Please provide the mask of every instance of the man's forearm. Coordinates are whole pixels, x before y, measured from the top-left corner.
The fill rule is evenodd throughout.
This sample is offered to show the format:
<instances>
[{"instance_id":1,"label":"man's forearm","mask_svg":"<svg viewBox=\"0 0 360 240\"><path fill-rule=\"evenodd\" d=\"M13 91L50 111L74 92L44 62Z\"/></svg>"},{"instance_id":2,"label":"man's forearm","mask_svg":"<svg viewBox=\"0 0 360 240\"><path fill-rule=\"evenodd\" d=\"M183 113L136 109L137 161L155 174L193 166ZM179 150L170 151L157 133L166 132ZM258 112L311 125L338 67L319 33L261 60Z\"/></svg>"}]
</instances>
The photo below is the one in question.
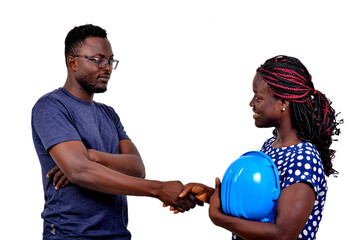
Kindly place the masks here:
<instances>
[{"instance_id":1,"label":"man's forearm","mask_svg":"<svg viewBox=\"0 0 360 240\"><path fill-rule=\"evenodd\" d=\"M135 154L113 154L97 151L89 148L88 152L90 160L91 160L109 168L116 171L127 175L136 177L145 178L145 169L144 165L140 156Z\"/></svg>"}]
</instances>

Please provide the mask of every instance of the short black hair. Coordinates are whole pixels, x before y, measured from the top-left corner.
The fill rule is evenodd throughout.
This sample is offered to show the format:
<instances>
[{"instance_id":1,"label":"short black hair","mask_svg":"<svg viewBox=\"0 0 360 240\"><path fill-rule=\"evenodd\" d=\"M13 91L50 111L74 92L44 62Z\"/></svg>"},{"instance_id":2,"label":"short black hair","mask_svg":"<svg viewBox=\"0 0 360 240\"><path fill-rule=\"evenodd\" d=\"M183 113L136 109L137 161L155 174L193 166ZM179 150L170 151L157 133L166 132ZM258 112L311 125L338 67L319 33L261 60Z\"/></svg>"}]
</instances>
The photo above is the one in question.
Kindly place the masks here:
<instances>
[{"instance_id":1,"label":"short black hair","mask_svg":"<svg viewBox=\"0 0 360 240\"><path fill-rule=\"evenodd\" d=\"M87 25L83 25L75 27L71 30L70 30L65 39L65 57L67 60L68 56L75 55L76 55L77 51L77 50L84 42L87 37L92 37L107 38L107 31L102 28L101 27L90 24L85 24Z\"/></svg>"}]
</instances>

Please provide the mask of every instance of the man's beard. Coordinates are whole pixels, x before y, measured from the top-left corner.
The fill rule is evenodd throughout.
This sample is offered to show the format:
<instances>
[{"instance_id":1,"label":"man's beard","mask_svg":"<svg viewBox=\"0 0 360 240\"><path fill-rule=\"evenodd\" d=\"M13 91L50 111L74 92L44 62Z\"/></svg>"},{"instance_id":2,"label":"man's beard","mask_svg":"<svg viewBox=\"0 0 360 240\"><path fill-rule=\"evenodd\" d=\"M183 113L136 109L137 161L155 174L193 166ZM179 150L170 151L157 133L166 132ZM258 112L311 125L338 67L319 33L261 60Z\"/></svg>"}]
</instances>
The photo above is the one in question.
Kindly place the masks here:
<instances>
[{"instance_id":1,"label":"man's beard","mask_svg":"<svg viewBox=\"0 0 360 240\"><path fill-rule=\"evenodd\" d=\"M88 94L101 93L105 92L108 89L105 87L99 87L97 86L97 82L93 83L90 83L87 81L85 76L81 76L79 80L78 81L81 86Z\"/></svg>"}]
</instances>

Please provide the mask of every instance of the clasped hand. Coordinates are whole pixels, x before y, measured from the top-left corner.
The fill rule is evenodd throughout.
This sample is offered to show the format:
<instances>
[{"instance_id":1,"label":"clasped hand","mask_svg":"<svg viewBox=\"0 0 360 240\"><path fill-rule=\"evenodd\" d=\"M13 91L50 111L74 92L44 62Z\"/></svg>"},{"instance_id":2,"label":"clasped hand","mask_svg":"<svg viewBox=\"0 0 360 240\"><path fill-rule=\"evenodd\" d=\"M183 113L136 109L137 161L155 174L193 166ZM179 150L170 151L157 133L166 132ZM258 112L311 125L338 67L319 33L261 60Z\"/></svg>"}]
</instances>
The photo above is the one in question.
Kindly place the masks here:
<instances>
[{"instance_id":1,"label":"clasped hand","mask_svg":"<svg viewBox=\"0 0 360 240\"><path fill-rule=\"evenodd\" d=\"M197 199L196 200L197 205L203 206L205 202L206 203L209 203L210 199L214 192L214 189L203 184L199 183L189 183L184 186L184 188L179 195L179 198L184 198L193 196ZM174 214L178 214L176 213L183 212L179 209L173 206L170 206L170 210L174 212ZM167 207L167 205L163 203L163 207Z\"/></svg>"}]
</instances>

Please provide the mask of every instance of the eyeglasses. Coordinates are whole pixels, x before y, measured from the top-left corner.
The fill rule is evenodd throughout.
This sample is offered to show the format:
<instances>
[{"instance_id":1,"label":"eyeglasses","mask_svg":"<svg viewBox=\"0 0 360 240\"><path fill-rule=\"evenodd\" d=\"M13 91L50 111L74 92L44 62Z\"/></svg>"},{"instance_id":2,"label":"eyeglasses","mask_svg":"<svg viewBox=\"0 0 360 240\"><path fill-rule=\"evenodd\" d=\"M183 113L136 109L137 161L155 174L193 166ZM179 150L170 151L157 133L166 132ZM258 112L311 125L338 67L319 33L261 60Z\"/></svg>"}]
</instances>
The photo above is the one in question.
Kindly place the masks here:
<instances>
[{"instance_id":1,"label":"eyeglasses","mask_svg":"<svg viewBox=\"0 0 360 240\"><path fill-rule=\"evenodd\" d=\"M109 65L113 70L116 69L119 62L118 60L110 59L110 60L103 58L92 57L78 56L72 56L74 57L85 58L89 60L97 62L98 68L103 69L107 67Z\"/></svg>"}]
</instances>

